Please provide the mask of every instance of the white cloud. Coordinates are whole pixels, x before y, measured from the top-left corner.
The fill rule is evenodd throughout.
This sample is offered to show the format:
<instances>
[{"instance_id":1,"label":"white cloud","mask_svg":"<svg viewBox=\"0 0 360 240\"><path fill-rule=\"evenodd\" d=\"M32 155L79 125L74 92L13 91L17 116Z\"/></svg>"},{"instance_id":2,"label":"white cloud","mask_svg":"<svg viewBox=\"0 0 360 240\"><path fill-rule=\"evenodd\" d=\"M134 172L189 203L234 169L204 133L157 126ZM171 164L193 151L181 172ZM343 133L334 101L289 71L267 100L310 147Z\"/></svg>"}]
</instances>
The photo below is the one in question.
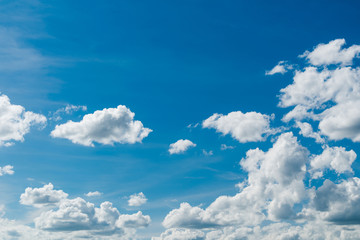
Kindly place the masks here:
<instances>
[{"instance_id":1,"label":"white cloud","mask_svg":"<svg viewBox=\"0 0 360 240\"><path fill-rule=\"evenodd\" d=\"M337 39L325 44L318 44L312 52L307 51L299 57L306 57L310 63L317 66L320 65L340 64L343 65L351 65L353 58L358 57L360 52L360 45L354 45L345 49L341 49L345 44L345 39Z\"/></svg>"},{"instance_id":2,"label":"white cloud","mask_svg":"<svg viewBox=\"0 0 360 240\"><path fill-rule=\"evenodd\" d=\"M159 236L161 237L152 237L152 240L204 240L205 238L205 233L199 230L186 229L176 228L170 228L172 229L168 229Z\"/></svg>"},{"instance_id":3,"label":"white cloud","mask_svg":"<svg viewBox=\"0 0 360 240\"><path fill-rule=\"evenodd\" d=\"M268 152L264 152L258 149L249 150L245 158L241 160L241 165L248 173L247 186L234 196L220 196L207 208L194 207L187 203L182 203L179 208L171 211L165 218L163 222L164 227L169 228L207 228L228 226L235 225L254 226L259 224L267 218L273 220L294 218L296 214L293 208L296 203L300 203L307 195L303 182L306 168L305 165L308 159L308 151L298 143L296 138L290 133L283 133L277 140Z\"/></svg>"},{"instance_id":4,"label":"white cloud","mask_svg":"<svg viewBox=\"0 0 360 240\"><path fill-rule=\"evenodd\" d=\"M171 144L170 143L169 149L170 150L168 150L170 154L178 154L183 153L189 149L189 148L194 147L197 145L187 139L181 139L176 142Z\"/></svg>"},{"instance_id":5,"label":"white cloud","mask_svg":"<svg viewBox=\"0 0 360 240\"><path fill-rule=\"evenodd\" d=\"M343 147L327 147L321 154L313 157L310 163L311 167L311 171L313 178L317 178L323 176L323 169L330 169L335 170L337 174L348 172L353 173L351 166L357 157L356 153L352 150L348 151Z\"/></svg>"},{"instance_id":6,"label":"white cloud","mask_svg":"<svg viewBox=\"0 0 360 240\"><path fill-rule=\"evenodd\" d=\"M98 191L93 191L95 192L89 192L86 194L84 194L88 197L92 197L101 196L102 194L102 193Z\"/></svg>"},{"instance_id":7,"label":"white cloud","mask_svg":"<svg viewBox=\"0 0 360 240\"><path fill-rule=\"evenodd\" d=\"M249 142L264 141L268 135L276 132L275 130L270 128L270 120L274 117L263 114L255 112L242 113L241 111L235 111L237 112L232 112L227 115L218 114L214 114L202 123L203 128L212 128L221 133L225 135L229 134L235 139L242 143Z\"/></svg>"},{"instance_id":8,"label":"white cloud","mask_svg":"<svg viewBox=\"0 0 360 240\"><path fill-rule=\"evenodd\" d=\"M30 126L36 125L43 126L46 122L46 117L40 114L36 114L30 111L25 111L24 107L18 105L14 105L10 103L10 99L5 95L0 95L0 146L9 146L15 143L13 141L24 141L24 137L30 130Z\"/></svg>"},{"instance_id":9,"label":"white cloud","mask_svg":"<svg viewBox=\"0 0 360 240\"><path fill-rule=\"evenodd\" d=\"M266 71L265 75L273 75L278 73L282 74L286 73L289 69L292 69L292 66L285 63L287 62L284 61L280 61L274 68L269 71Z\"/></svg>"},{"instance_id":10,"label":"white cloud","mask_svg":"<svg viewBox=\"0 0 360 240\"><path fill-rule=\"evenodd\" d=\"M336 140L347 138L360 143L360 110L360 69L347 66L358 54L356 45L354 48L333 51L318 47L314 54L307 54L310 63L322 66L309 66L301 70L295 71L294 80L292 84L281 90L280 107L295 107L283 119L284 123L295 119L302 136L313 138L325 148L320 155L310 155L309 151L301 145L291 132L281 134L266 152L257 148L249 150L240 162L241 167L247 172L247 178L239 184L239 193L233 196L220 196L207 207L193 206L186 202L181 203L179 208L171 210L163 221L163 226L168 229L157 239L176 239L178 230L178 239L186 238L193 230L194 238L210 240L221 239L263 239L267 240L324 239L360 239L360 178L350 176L355 173L351 167L356 158L356 153L343 147L330 147L325 145L325 139ZM232 121L218 120L228 116L213 114L202 127L211 127L224 134L230 134L240 141L231 129L240 126ZM311 179L321 177L329 169L337 174L335 183L326 178L322 185L318 179L315 185ZM325 64L339 64L328 69ZM319 121L318 132L314 132L315 125ZM311 118L311 124L302 121Z\"/></svg>"},{"instance_id":11,"label":"white cloud","mask_svg":"<svg viewBox=\"0 0 360 240\"><path fill-rule=\"evenodd\" d=\"M100 235L109 236L123 235L128 229L131 229L148 226L150 222L150 217L139 212L131 215L126 214L122 215L110 202L105 202L101 203L100 208L96 208L93 203L87 202L81 198L76 198L74 199L66 199L61 202L58 209L44 212L38 217L34 219L36 228L47 231L56 232L66 232L87 231L94 236Z\"/></svg>"},{"instance_id":12,"label":"white cloud","mask_svg":"<svg viewBox=\"0 0 360 240\"><path fill-rule=\"evenodd\" d=\"M147 137L152 130L148 128L144 128L142 123L139 121L134 121L134 113L124 106L120 105L116 108L104 108L106 109L96 111L92 114L86 114L80 122L68 121L66 124L56 125L55 129L51 133L52 137L69 139L74 143L86 146L94 146L94 142L100 143L106 145L112 145L115 143L127 143L132 144L137 142L141 142L143 138Z\"/></svg>"},{"instance_id":13,"label":"white cloud","mask_svg":"<svg viewBox=\"0 0 360 240\"><path fill-rule=\"evenodd\" d=\"M360 224L360 179L355 177L347 180L343 180L338 184L333 183L329 180L325 180L324 184L316 190L315 195L312 201L315 209L319 212L318 217L324 220L338 224Z\"/></svg>"},{"instance_id":14,"label":"white cloud","mask_svg":"<svg viewBox=\"0 0 360 240\"><path fill-rule=\"evenodd\" d=\"M68 194L63 192L62 190L55 190L53 189L53 185L50 183L40 188L31 188L29 187L25 189L25 193L21 194L20 199L20 203L24 205L30 205L38 208L46 206L53 206L60 203L63 200L67 198Z\"/></svg>"},{"instance_id":15,"label":"white cloud","mask_svg":"<svg viewBox=\"0 0 360 240\"><path fill-rule=\"evenodd\" d=\"M220 149L223 150L232 149L236 148L233 146L229 146L225 144L221 144L221 145Z\"/></svg>"},{"instance_id":16,"label":"white cloud","mask_svg":"<svg viewBox=\"0 0 360 240\"><path fill-rule=\"evenodd\" d=\"M131 195L129 198L128 203L129 206L140 206L146 203L148 199L146 197L141 191L140 193Z\"/></svg>"},{"instance_id":17,"label":"white cloud","mask_svg":"<svg viewBox=\"0 0 360 240\"><path fill-rule=\"evenodd\" d=\"M129 215L127 214L120 215L116 223L117 225L117 226L125 228L136 228L147 227L150 223L151 221L150 216L146 215L143 215L141 211L138 211L137 213Z\"/></svg>"},{"instance_id":18,"label":"white cloud","mask_svg":"<svg viewBox=\"0 0 360 240\"><path fill-rule=\"evenodd\" d=\"M8 165L7 165L3 167L0 167L0 176L7 175L12 175L14 174L13 167L14 166Z\"/></svg>"},{"instance_id":19,"label":"white cloud","mask_svg":"<svg viewBox=\"0 0 360 240\"><path fill-rule=\"evenodd\" d=\"M80 197L73 199L67 199L68 195L61 190L54 190L51 183L41 188L27 188L20 198L20 203L37 207L42 207L47 206L42 211L40 215L34 219L35 226L38 232L47 233L60 233L56 236L62 236L62 233L69 233L69 239L86 238L96 239L97 236L101 236L105 239L109 238L112 239L133 239L137 228L147 227L151 221L150 216L144 215L140 211L133 214L120 214L117 208L113 207L112 203L107 201L101 203L99 208L92 203L86 201Z\"/></svg>"},{"instance_id":20,"label":"white cloud","mask_svg":"<svg viewBox=\"0 0 360 240\"><path fill-rule=\"evenodd\" d=\"M360 103L360 99L355 101L350 101L336 105L324 111L321 115L323 118L319 124L319 128L322 134L323 134L334 140L340 140L346 138L350 139L355 142L360 142L360 108L359 110Z\"/></svg>"},{"instance_id":21,"label":"white cloud","mask_svg":"<svg viewBox=\"0 0 360 240\"><path fill-rule=\"evenodd\" d=\"M314 132L312 127L309 123L296 121L296 126L300 128L300 133L302 136L315 139L315 141L318 143L322 143L322 145L325 141L318 132Z\"/></svg>"},{"instance_id":22,"label":"white cloud","mask_svg":"<svg viewBox=\"0 0 360 240\"><path fill-rule=\"evenodd\" d=\"M208 151L207 152L204 148L202 151L205 156L212 156L213 155L213 151L212 150Z\"/></svg>"},{"instance_id":23,"label":"white cloud","mask_svg":"<svg viewBox=\"0 0 360 240\"><path fill-rule=\"evenodd\" d=\"M61 115L64 114L72 114L73 112L80 111L87 111L87 106L81 105L77 106L75 105L71 105L69 104L64 107L57 110L52 114L51 120L58 121L62 119Z\"/></svg>"}]
</instances>

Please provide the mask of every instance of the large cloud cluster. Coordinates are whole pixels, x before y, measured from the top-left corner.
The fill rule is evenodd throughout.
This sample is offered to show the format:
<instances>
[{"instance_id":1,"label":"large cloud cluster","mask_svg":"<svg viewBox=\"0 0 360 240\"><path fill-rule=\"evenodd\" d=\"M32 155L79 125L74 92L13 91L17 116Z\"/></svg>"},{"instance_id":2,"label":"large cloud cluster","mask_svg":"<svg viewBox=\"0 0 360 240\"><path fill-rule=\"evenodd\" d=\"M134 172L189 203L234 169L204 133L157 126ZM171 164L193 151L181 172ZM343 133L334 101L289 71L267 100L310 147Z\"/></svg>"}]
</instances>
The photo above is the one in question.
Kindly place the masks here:
<instances>
[{"instance_id":1,"label":"large cloud cluster","mask_svg":"<svg viewBox=\"0 0 360 240\"><path fill-rule=\"evenodd\" d=\"M81 236L89 238L101 238L106 237L124 239L131 239L136 229L146 227L150 224L151 220L148 215L144 215L139 211L133 214L122 214L113 206L111 202L106 201L100 204L100 207L96 207L93 203L88 202L79 197L72 199L68 199L68 194L60 190L54 190L53 185L50 183L40 188L27 188L20 198L20 204L35 206L42 212L38 217L34 219L35 229L31 230L45 235L51 233L56 236L62 236L63 232L68 232L74 238L78 238L75 236Z\"/></svg>"},{"instance_id":2,"label":"large cloud cluster","mask_svg":"<svg viewBox=\"0 0 360 240\"><path fill-rule=\"evenodd\" d=\"M360 105L360 68L351 66L354 58L359 56L360 49L360 45L354 45L348 48L342 48L345 43L345 39L338 39L325 44L320 44L311 52L307 51L303 56L307 58L311 66L306 66L304 69L295 71L295 75L293 79L293 83L281 90L280 107L289 107L294 106L295 108L282 119L287 122L292 119L301 120L308 118L319 122L319 129L321 134L326 136L333 140L340 140L346 138L350 139L356 142L360 142L360 110L358 106Z\"/></svg>"},{"instance_id":3,"label":"large cloud cluster","mask_svg":"<svg viewBox=\"0 0 360 240\"><path fill-rule=\"evenodd\" d=\"M306 51L301 57L306 59L306 65L302 70L297 66L284 67L282 62L266 75L284 73L289 70L294 70L293 82L281 90L279 106L285 108L294 107L281 119L286 123L295 120L293 125L278 129L282 130L294 127L301 129L299 134L305 137L313 138L322 152L314 154L301 144L295 135L289 130L276 137L272 146L266 152L257 148L248 150L245 157L240 162L241 168L247 172L247 179L240 184L240 192L233 196L220 196L207 207L193 206L186 202L181 203L179 208L171 210L162 222L167 231L152 239L227 239L330 239L360 239L360 179L354 176L352 165L358 156L354 150L339 146L330 146L329 141L347 138L355 142L360 142L360 67L352 67L354 58L359 57L360 45L354 45L343 49L345 42L342 38L325 44L320 44L311 51ZM233 112L227 115L215 114L203 122L203 128L213 128L224 134L229 134L239 142L262 141L270 134L276 134L278 130L270 128L269 123L272 117L258 113ZM326 179L329 175L333 179Z\"/></svg>"}]
</instances>

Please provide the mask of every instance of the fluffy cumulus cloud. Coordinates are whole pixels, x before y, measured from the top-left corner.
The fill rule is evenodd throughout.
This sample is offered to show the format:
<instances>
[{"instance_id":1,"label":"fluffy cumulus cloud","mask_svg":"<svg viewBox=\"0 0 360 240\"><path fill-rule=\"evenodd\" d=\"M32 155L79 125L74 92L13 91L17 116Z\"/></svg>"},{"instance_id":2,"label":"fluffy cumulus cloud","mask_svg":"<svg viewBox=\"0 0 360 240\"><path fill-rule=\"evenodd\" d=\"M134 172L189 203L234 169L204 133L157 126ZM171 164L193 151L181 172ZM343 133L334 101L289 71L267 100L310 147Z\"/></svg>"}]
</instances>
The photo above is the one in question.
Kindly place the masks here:
<instances>
[{"instance_id":1,"label":"fluffy cumulus cloud","mask_svg":"<svg viewBox=\"0 0 360 240\"><path fill-rule=\"evenodd\" d=\"M348 151L343 147L327 147L322 154L314 156L310 163L311 167L311 172L314 178L322 177L324 169L331 169L335 171L335 172L339 174L347 172L353 173L351 166L357 157L356 153L352 150Z\"/></svg>"},{"instance_id":2,"label":"fluffy cumulus cloud","mask_svg":"<svg viewBox=\"0 0 360 240\"><path fill-rule=\"evenodd\" d=\"M146 197L141 191L140 193L131 195L129 198L128 203L129 206L140 206L146 203L148 199Z\"/></svg>"},{"instance_id":3,"label":"fluffy cumulus cloud","mask_svg":"<svg viewBox=\"0 0 360 240\"><path fill-rule=\"evenodd\" d=\"M360 50L360 45L354 45L348 48L342 48L345 44L345 39L337 39L325 44L320 44L315 47L313 51L307 51L300 57L305 57L311 64L316 65L328 65L332 64L351 65L354 58L359 56Z\"/></svg>"},{"instance_id":4,"label":"fluffy cumulus cloud","mask_svg":"<svg viewBox=\"0 0 360 240\"><path fill-rule=\"evenodd\" d=\"M168 150L170 154L178 154L186 152L189 148L197 146L196 145L196 144L187 139L181 139L176 142L171 144L170 143L169 149L170 150Z\"/></svg>"},{"instance_id":5,"label":"fluffy cumulus cloud","mask_svg":"<svg viewBox=\"0 0 360 240\"><path fill-rule=\"evenodd\" d=\"M102 203L97 207L93 204L79 197L72 199L66 198L69 196L61 190L54 190L52 183L39 188L27 188L20 198L21 204L30 205L40 208L41 214L34 219L35 228L26 227L14 222L13 227L9 227L7 234L11 234L20 236L25 232L21 229L26 229L31 233L40 236L34 239L80 239L84 238L97 239L135 239L136 229L146 227L151 223L150 216L146 215L139 211L133 214L122 214L113 206L111 202L106 201ZM0 219L6 223L8 220L4 219ZM4 225L0 230L0 232L4 229Z\"/></svg>"},{"instance_id":6,"label":"fluffy cumulus cloud","mask_svg":"<svg viewBox=\"0 0 360 240\"><path fill-rule=\"evenodd\" d=\"M9 165L7 165L3 167L0 167L0 176L7 175L13 175L14 173L13 166Z\"/></svg>"},{"instance_id":7,"label":"fluffy cumulus cloud","mask_svg":"<svg viewBox=\"0 0 360 240\"><path fill-rule=\"evenodd\" d=\"M55 129L51 132L51 136L57 138L63 138L71 140L74 143L86 146L94 146L94 142L106 145L112 145L115 143L127 143L132 144L143 141L141 140L146 137L152 130L143 126L142 122L138 121L134 121L135 114L129 110L126 106L119 105L117 108L106 108L102 110L95 111L94 113L85 115L81 121L79 122L68 121L66 124L56 125Z\"/></svg>"},{"instance_id":8,"label":"fluffy cumulus cloud","mask_svg":"<svg viewBox=\"0 0 360 240\"><path fill-rule=\"evenodd\" d=\"M42 126L46 123L46 117L40 114L37 114L30 111L25 111L25 108L19 105L11 104L10 99L5 95L0 95L0 146L8 146L12 145L16 141L24 141L24 135L30 132L30 127L35 125Z\"/></svg>"},{"instance_id":9,"label":"fluffy cumulus cloud","mask_svg":"<svg viewBox=\"0 0 360 240\"><path fill-rule=\"evenodd\" d=\"M162 239L267 239L357 239L360 235L360 225L349 228L345 224L360 224L360 216L357 209L360 205L360 180L355 177L336 183L327 180L318 188L310 188L305 186L307 171L322 171L327 168L332 169L339 173L352 171L350 166L357 156L352 150L348 151L340 147L328 147L319 155L310 155L309 151L299 143L297 139L290 131L280 135L267 152L257 149L247 151L246 156L240 162L241 167L248 173L248 178L241 185L240 192L234 196L220 196L205 209L198 206L192 206L188 203L181 203L180 207L169 212L162 224L168 229L158 237L154 237L153 240ZM290 222L296 222L295 226Z\"/></svg>"},{"instance_id":10,"label":"fluffy cumulus cloud","mask_svg":"<svg viewBox=\"0 0 360 240\"><path fill-rule=\"evenodd\" d=\"M296 124L299 129L300 127L300 132L299 132L302 136L315 139L316 142L319 143L325 143L325 141L318 132L314 132L312 127L311 124L310 124L306 122L302 122L296 121Z\"/></svg>"},{"instance_id":11,"label":"fluffy cumulus cloud","mask_svg":"<svg viewBox=\"0 0 360 240\"><path fill-rule=\"evenodd\" d=\"M301 122L304 119L310 119L320 122L318 126L320 133L332 140L340 140L346 138L350 139L355 142L360 142L360 129L359 125L360 119L360 111L358 107L360 103L360 67L353 66L353 59L359 56L360 49L360 45L354 45L347 48L342 48L345 43L345 39L338 39L325 44L320 44L312 52L307 52L302 56L306 57L311 65L304 67L304 69L295 71L293 83L282 89L281 88L280 106L285 108L294 106L293 110L286 114L283 119L286 123L294 119ZM328 68L327 65L334 65L335 67Z\"/></svg>"},{"instance_id":12,"label":"fluffy cumulus cloud","mask_svg":"<svg viewBox=\"0 0 360 240\"><path fill-rule=\"evenodd\" d=\"M305 165L308 158L308 151L298 143L297 139L290 133L285 133L280 136L273 146L268 152L264 152L258 149L249 150L245 158L240 161L241 165L249 174L246 187L239 193L234 196L221 196L214 201L210 206L205 209L198 207L194 207L187 203L182 203L179 208L171 211L164 219L163 224L166 228L191 228L200 229L224 226L241 225L254 226L259 224L268 217L270 219L292 219L296 214L294 205L304 199L306 195L303 180L305 173Z\"/></svg>"},{"instance_id":13,"label":"fluffy cumulus cloud","mask_svg":"<svg viewBox=\"0 0 360 240\"><path fill-rule=\"evenodd\" d=\"M360 179L356 177L345 180L342 180L340 183L336 184L331 181L327 179L322 186L317 189L313 198L312 203L314 207L309 213L315 215L315 217L334 223L342 225L349 224L360 224Z\"/></svg>"},{"instance_id":14,"label":"fluffy cumulus cloud","mask_svg":"<svg viewBox=\"0 0 360 240\"><path fill-rule=\"evenodd\" d=\"M40 208L41 207L52 205L55 205L59 203L68 197L68 194L64 192L61 190L53 190L54 186L50 183L40 188L33 188L29 187L25 189L25 193L21 194L20 199L20 203L24 205L28 205Z\"/></svg>"},{"instance_id":15,"label":"fluffy cumulus cloud","mask_svg":"<svg viewBox=\"0 0 360 240\"><path fill-rule=\"evenodd\" d=\"M102 193L98 191L93 191L95 192L89 192L86 194L84 194L88 197L92 197L101 196L102 194Z\"/></svg>"},{"instance_id":16,"label":"fluffy cumulus cloud","mask_svg":"<svg viewBox=\"0 0 360 240\"><path fill-rule=\"evenodd\" d=\"M212 128L221 133L225 135L229 134L235 139L242 143L249 142L264 141L269 134L274 134L275 130L270 128L270 120L274 117L263 114L255 112L242 113L241 111L236 111L230 113L226 115L218 114L214 114L202 123L203 128Z\"/></svg>"}]
</instances>

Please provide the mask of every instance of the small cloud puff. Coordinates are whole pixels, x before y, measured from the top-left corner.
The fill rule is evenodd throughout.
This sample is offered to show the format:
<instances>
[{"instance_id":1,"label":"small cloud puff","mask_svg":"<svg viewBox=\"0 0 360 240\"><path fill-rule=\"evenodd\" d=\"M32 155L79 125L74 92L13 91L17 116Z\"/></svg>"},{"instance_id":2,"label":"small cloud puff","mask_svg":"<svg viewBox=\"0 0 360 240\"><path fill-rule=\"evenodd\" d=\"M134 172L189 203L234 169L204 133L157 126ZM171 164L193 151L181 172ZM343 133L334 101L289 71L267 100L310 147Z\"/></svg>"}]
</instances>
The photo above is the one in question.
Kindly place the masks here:
<instances>
[{"instance_id":1,"label":"small cloud puff","mask_svg":"<svg viewBox=\"0 0 360 240\"><path fill-rule=\"evenodd\" d=\"M39 208L46 206L53 206L58 204L63 200L67 198L68 194L64 192L61 190L56 190L52 189L54 188L53 184L50 183L40 188L32 188L30 187L26 188L25 193L21 194L20 199L20 203L24 205L28 205L33 206Z\"/></svg>"},{"instance_id":2,"label":"small cloud puff","mask_svg":"<svg viewBox=\"0 0 360 240\"><path fill-rule=\"evenodd\" d=\"M170 154L178 154L183 153L189 149L189 148L194 147L197 145L187 139L181 139L176 142L171 144L170 143L169 149L170 150L168 150Z\"/></svg>"},{"instance_id":3,"label":"small cloud puff","mask_svg":"<svg viewBox=\"0 0 360 240\"><path fill-rule=\"evenodd\" d=\"M202 151L205 156L212 156L213 155L213 151L212 150L208 151L207 152L204 148Z\"/></svg>"},{"instance_id":4,"label":"small cloud puff","mask_svg":"<svg viewBox=\"0 0 360 240\"><path fill-rule=\"evenodd\" d=\"M293 69L293 66L291 65L286 64L286 62L284 61L280 61L278 64L269 71L266 71L265 75L273 75L278 73L283 74L287 72L288 70Z\"/></svg>"},{"instance_id":5,"label":"small cloud puff","mask_svg":"<svg viewBox=\"0 0 360 240\"><path fill-rule=\"evenodd\" d=\"M140 206L146 203L148 199L146 197L141 191L140 193L131 195L128 201L128 205L131 206Z\"/></svg>"},{"instance_id":6,"label":"small cloud puff","mask_svg":"<svg viewBox=\"0 0 360 240\"><path fill-rule=\"evenodd\" d=\"M86 194L85 195L85 196L90 197L101 196L102 194L102 193L98 191L93 191L95 192L89 192Z\"/></svg>"},{"instance_id":7,"label":"small cloud puff","mask_svg":"<svg viewBox=\"0 0 360 240\"><path fill-rule=\"evenodd\" d=\"M7 175L12 175L14 174L13 167L14 166L8 165L7 165L3 167L0 167L0 176Z\"/></svg>"}]
</instances>

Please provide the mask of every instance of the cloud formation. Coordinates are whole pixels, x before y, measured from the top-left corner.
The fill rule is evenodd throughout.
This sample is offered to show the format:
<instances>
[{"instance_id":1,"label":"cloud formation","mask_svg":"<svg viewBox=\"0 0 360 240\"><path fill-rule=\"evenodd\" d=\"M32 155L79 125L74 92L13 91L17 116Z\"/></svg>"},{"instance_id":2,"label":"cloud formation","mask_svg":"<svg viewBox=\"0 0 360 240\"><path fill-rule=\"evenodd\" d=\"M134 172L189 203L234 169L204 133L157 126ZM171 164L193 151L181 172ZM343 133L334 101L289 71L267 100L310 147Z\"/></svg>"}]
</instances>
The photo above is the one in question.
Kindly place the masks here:
<instances>
[{"instance_id":1,"label":"cloud formation","mask_svg":"<svg viewBox=\"0 0 360 240\"><path fill-rule=\"evenodd\" d=\"M146 197L141 191L140 193L131 195L129 198L128 203L129 206L140 206L146 203L148 199Z\"/></svg>"},{"instance_id":2,"label":"cloud formation","mask_svg":"<svg viewBox=\"0 0 360 240\"><path fill-rule=\"evenodd\" d=\"M86 194L84 194L88 197L92 197L101 196L102 194L102 193L98 191L93 191L95 192L89 192Z\"/></svg>"},{"instance_id":3,"label":"cloud formation","mask_svg":"<svg viewBox=\"0 0 360 240\"><path fill-rule=\"evenodd\" d=\"M168 150L171 155L174 154L178 154L186 152L189 148L194 147L196 147L196 144L187 139L180 139L174 143L170 144L169 149L170 150Z\"/></svg>"},{"instance_id":4,"label":"cloud formation","mask_svg":"<svg viewBox=\"0 0 360 240\"><path fill-rule=\"evenodd\" d=\"M273 75L278 73L283 74L287 72L288 70L294 68L290 65L289 65L284 61L280 61L278 64L269 71L266 71L265 75Z\"/></svg>"},{"instance_id":5,"label":"cloud formation","mask_svg":"<svg viewBox=\"0 0 360 240\"><path fill-rule=\"evenodd\" d=\"M225 135L229 134L235 139L242 143L251 142L264 141L268 135L276 132L275 130L270 128L270 120L274 117L263 114L255 112L242 113L241 111L236 111L230 113L226 115L218 114L214 114L210 117L202 122L202 128L212 128L221 133Z\"/></svg>"},{"instance_id":6,"label":"cloud formation","mask_svg":"<svg viewBox=\"0 0 360 240\"><path fill-rule=\"evenodd\" d=\"M7 175L12 175L14 174L13 167L14 166L8 165L7 165L3 167L0 167L0 176Z\"/></svg>"},{"instance_id":7,"label":"cloud formation","mask_svg":"<svg viewBox=\"0 0 360 240\"><path fill-rule=\"evenodd\" d=\"M68 121L66 124L56 125L55 129L51 132L51 136L55 138L63 138L71 140L74 143L86 146L94 146L95 142L106 145L112 145L116 143L126 144L124 143L132 144L143 141L141 140L146 137L153 130L143 127L143 124L139 121L134 121L135 114L129 110L126 106L120 105L116 108L106 108L102 110L95 111L94 113L85 115L81 121L79 122Z\"/></svg>"},{"instance_id":8,"label":"cloud formation","mask_svg":"<svg viewBox=\"0 0 360 240\"><path fill-rule=\"evenodd\" d=\"M359 56L360 50L358 44L345 49L341 49L345 42L341 39L318 45L312 52L304 54L310 65L306 65L303 69L294 71L293 83L281 90L279 106L284 108L293 107L282 119L285 124L295 119L295 124L290 126L299 128L301 136L313 138L318 145L310 149L323 148L321 153L313 154L299 142L292 132L286 132L277 137L270 148L264 151L257 148L248 150L245 157L241 159L240 165L247 174L247 178L239 184L239 192L233 196L220 196L207 207L194 206L184 201L179 207L170 211L163 221L163 226L168 229L156 239L280 239L360 239L360 179L352 176L354 172L352 166L357 156L356 152L339 146L327 146L331 141L347 138L355 142L360 142L360 113L358 109L360 105L360 68L351 66L354 58ZM247 127L239 127L242 123L245 114L234 112L235 114L223 115L215 114L203 122L203 127L214 128L219 132L230 135L241 142L248 142L241 130L248 130L259 124L252 120ZM272 130L268 124L254 130L257 141L265 140L266 134L261 129ZM330 180L325 173L330 171L336 174L329 174L335 180ZM317 132L313 131L315 124L319 123ZM268 123L271 119L267 115Z\"/></svg>"},{"instance_id":9,"label":"cloud formation","mask_svg":"<svg viewBox=\"0 0 360 240\"><path fill-rule=\"evenodd\" d=\"M246 158L242 159L240 163L244 170L248 172L247 186L243 188L241 192L234 196L220 196L208 207L204 209L192 206L188 203L182 203L179 208L171 211L165 218L163 222L164 227L169 228L191 228L198 229L236 225L247 225L254 226L259 224L267 218L275 220L280 219L290 219L296 215L294 205L304 199L306 195L305 187L302 181L305 175L306 163L308 159L308 150L300 145L295 137L290 133L285 133L280 136L273 146L268 152L264 152L258 149L249 150L246 155Z\"/></svg>"},{"instance_id":10,"label":"cloud formation","mask_svg":"<svg viewBox=\"0 0 360 240\"><path fill-rule=\"evenodd\" d=\"M320 44L315 47L311 52L307 51L299 57L305 57L311 64L316 66L323 65L337 64L346 65L351 65L354 58L359 56L360 50L360 45L352 45L351 47L343 49L343 47L345 44L345 39L337 39L325 44Z\"/></svg>"},{"instance_id":11,"label":"cloud formation","mask_svg":"<svg viewBox=\"0 0 360 240\"><path fill-rule=\"evenodd\" d=\"M137 228L147 227L151 221L150 216L144 215L139 211L133 214L120 214L117 208L113 207L112 203L107 201L100 204L100 207L96 207L93 203L88 202L79 197L72 199L67 198L69 195L61 190L54 190L53 185L50 183L40 188L27 188L20 198L20 203L33 206L41 209L42 211L40 215L34 219L35 227L27 230L35 233L40 236L44 235L44 239L60 238L65 239L69 239L88 238L95 239L99 238L104 239L133 239ZM13 229L12 235L17 233L22 235L18 229L24 228L18 223ZM1 222L6 220L0 219ZM64 233L67 237L63 237Z\"/></svg>"},{"instance_id":12,"label":"cloud formation","mask_svg":"<svg viewBox=\"0 0 360 240\"><path fill-rule=\"evenodd\" d=\"M353 169L351 167L352 163L356 160L357 154L352 150L346 151L344 147L326 147L322 153L322 154L313 157L310 163L311 168L310 171L312 174L313 178L318 178L323 176L323 171L326 169L330 169L334 170L338 174L344 173L346 172L353 173Z\"/></svg>"},{"instance_id":13,"label":"cloud formation","mask_svg":"<svg viewBox=\"0 0 360 240\"><path fill-rule=\"evenodd\" d=\"M46 117L40 114L37 114L30 111L25 111L24 107L19 105L15 105L11 104L10 99L5 95L0 95L0 146L10 146L14 144L14 141L24 141L24 135L30 132L30 127L35 125L39 126L43 126L47 122Z\"/></svg>"},{"instance_id":14,"label":"cloud formation","mask_svg":"<svg viewBox=\"0 0 360 240\"><path fill-rule=\"evenodd\" d=\"M29 187L25 189L25 193L21 194L20 199L20 203L24 205L28 205L33 206L39 208L46 206L50 206L52 205L54 206L60 203L60 202L68 197L68 194L63 192L62 190L56 190L52 189L54 188L53 184L50 183L40 188L33 188Z\"/></svg>"},{"instance_id":15,"label":"cloud formation","mask_svg":"<svg viewBox=\"0 0 360 240\"><path fill-rule=\"evenodd\" d=\"M293 83L282 89L280 99L279 106L285 108L295 106L292 110L284 116L283 121L288 122L293 119L300 121L307 119L311 119L319 122L318 127L321 135L325 136L332 140L340 140L346 138L350 139L355 142L360 142L360 136L359 124L360 120L360 111L358 107L360 103L360 69L357 67L352 67L352 60L359 55L360 49L360 45L354 45L346 49L340 49L346 42L342 39L337 39L326 44L320 44L311 52L306 52L305 56L312 65L306 67L302 70L297 70L293 79ZM326 68L330 64L335 64L336 68Z\"/></svg>"}]
</instances>

